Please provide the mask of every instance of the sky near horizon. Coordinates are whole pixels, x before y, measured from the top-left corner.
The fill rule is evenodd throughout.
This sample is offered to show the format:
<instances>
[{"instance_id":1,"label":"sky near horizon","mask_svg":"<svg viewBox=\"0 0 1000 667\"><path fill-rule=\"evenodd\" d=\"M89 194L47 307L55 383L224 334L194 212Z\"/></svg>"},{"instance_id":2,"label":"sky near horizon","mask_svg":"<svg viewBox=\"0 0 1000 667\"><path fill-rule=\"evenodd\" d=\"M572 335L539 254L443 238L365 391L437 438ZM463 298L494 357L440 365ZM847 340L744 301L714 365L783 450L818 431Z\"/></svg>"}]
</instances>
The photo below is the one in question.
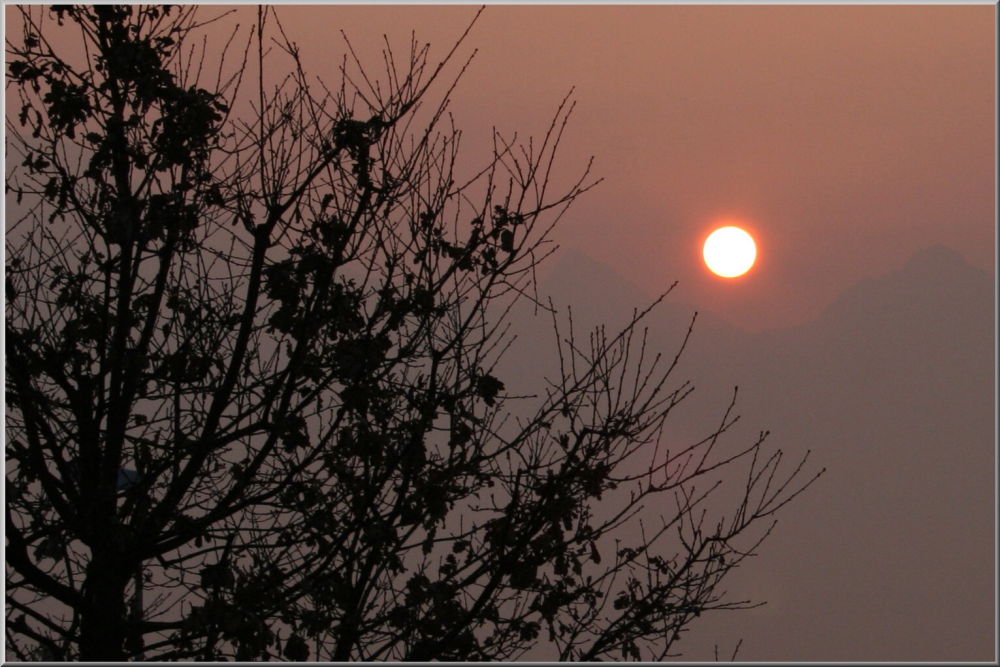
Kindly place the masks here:
<instances>
[{"instance_id":1,"label":"sky near horizon","mask_svg":"<svg viewBox=\"0 0 1000 667\"><path fill-rule=\"evenodd\" d=\"M464 53L478 52L454 94L452 109L472 161L493 127L508 133L541 135L563 96L573 87L576 106L559 157L566 174L575 174L591 155L601 184L582 198L555 233L557 242L608 265L651 295L678 281L676 298L749 331L798 325L816 317L840 292L863 279L889 273L921 249L940 244L958 251L974 266L994 273L994 114L994 6L488 6L469 35ZM411 31L442 57L478 9L472 6L339 6L280 6L278 15L314 70L339 62L344 46L337 31L344 30L363 59L378 63L383 34L398 49L407 46ZM728 281L712 276L702 264L700 244L715 225L732 220L753 231L760 249L757 264L743 279Z\"/></svg>"}]
</instances>

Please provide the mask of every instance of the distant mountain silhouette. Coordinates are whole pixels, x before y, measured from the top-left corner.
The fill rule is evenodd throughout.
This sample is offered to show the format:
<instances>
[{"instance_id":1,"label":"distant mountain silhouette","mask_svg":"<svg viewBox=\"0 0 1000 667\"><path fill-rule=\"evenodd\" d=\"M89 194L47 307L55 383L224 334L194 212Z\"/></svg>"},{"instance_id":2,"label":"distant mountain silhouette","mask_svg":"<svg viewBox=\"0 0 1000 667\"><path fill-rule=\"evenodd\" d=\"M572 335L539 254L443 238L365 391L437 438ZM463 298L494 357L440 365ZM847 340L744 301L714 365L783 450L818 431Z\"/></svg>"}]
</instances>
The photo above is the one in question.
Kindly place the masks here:
<instances>
[{"instance_id":1,"label":"distant mountain silhouette","mask_svg":"<svg viewBox=\"0 0 1000 667\"><path fill-rule=\"evenodd\" d=\"M587 301L579 298L583 295L593 295L597 298L589 299L591 303L606 302L604 295L633 302L631 306L647 300L649 296L641 289L606 265L581 252L571 248L559 249L551 260L552 264L542 277L541 286L545 292L557 300L561 298L571 298L582 303Z\"/></svg>"},{"instance_id":2,"label":"distant mountain silhouette","mask_svg":"<svg viewBox=\"0 0 1000 667\"><path fill-rule=\"evenodd\" d=\"M757 560L730 581L732 594L770 600L761 610L706 618L693 631L684 655L692 659L711 659L713 642L729 648L744 638L743 660L991 660L993 647L994 306L993 277L945 246L935 246L916 253L904 266L848 287L817 319L799 326L753 333L741 331L708 313L700 313L691 344L677 370L677 381L692 379L697 390L669 421L667 436L686 439L705 434L717 422L735 384L740 386L738 408L744 419L730 437L734 447L770 428L773 444L787 450L789 460L812 448L817 466L828 466L828 474L781 517L781 524ZM550 270L539 289L563 308L571 304L579 335L601 321L619 327L635 307L646 307L652 298L605 266L578 252L567 251ZM505 369L526 388L541 370L554 371L550 319L533 318L524 308L514 315L522 338ZM673 354L695 309L676 298L654 311L648 322L653 346ZM952 621L948 608L979 609L979 627ZM808 635L812 653L805 654L795 638Z\"/></svg>"},{"instance_id":3,"label":"distant mountain silhouette","mask_svg":"<svg viewBox=\"0 0 1000 667\"><path fill-rule=\"evenodd\" d=\"M606 325L610 330L622 327L637 309L642 311L661 295L648 293L623 277L610 267L579 251L567 249L557 254L551 267L539 285L540 292L551 298L565 315L571 307L574 318L584 329L600 324ZM731 338L734 330L722 318L683 302L683 285L678 285L648 317L646 324L662 338L657 345L664 351L673 351L681 342L694 314L698 311L695 335L690 344L694 347L703 347L705 342L719 336ZM662 291L667 291L671 285L665 284Z\"/></svg>"},{"instance_id":4,"label":"distant mountain silhouette","mask_svg":"<svg viewBox=\"0 0 1000 667\"><path fill-rule=\"evenodd\" d=\"M988 320L992 321L992 282L989 275L967 263L959 253L940 244L922 250L911 257L903 267L879 277L866 279L848 289L830 305L819 319L820 324L837 319L874 319L894 322L898 325L926 325L946 314L959 314L955 310L963 301L978 300L980 313L988 316Z\"/></svg>"}]
</instances>

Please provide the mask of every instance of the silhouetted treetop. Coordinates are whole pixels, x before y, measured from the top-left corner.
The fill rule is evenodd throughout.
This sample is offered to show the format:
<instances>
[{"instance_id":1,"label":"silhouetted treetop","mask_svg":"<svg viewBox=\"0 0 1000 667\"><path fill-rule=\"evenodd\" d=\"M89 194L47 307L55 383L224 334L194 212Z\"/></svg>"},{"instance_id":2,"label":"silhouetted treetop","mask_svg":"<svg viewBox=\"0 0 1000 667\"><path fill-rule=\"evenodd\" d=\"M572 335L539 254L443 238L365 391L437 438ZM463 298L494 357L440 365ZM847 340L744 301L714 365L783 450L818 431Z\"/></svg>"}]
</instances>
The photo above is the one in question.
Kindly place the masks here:
<instances>
[{"instance_id":1,"label":"silhouetted treetop","mask_svg":"<svg viewBox=\"0 0 1000 667\"><path fill-rule=\"evenodd\" d=\"M658 659L674 654L680 634L704 611L748 607L723 595L719 582L767 537L773 514L808 485L801 463L786 472L760 438L731 449L719 443L733 422L732 404L703 440L669 448L660 440L667 416L692 389L672 376L678 354L655 354L641 327L643 310L620 332L575 333L570 319L534 294L534 268L552 252L551 229L593 184L588 163L560 190L552 168L573 103L564 99L541 138L524 144L496 134L491 156L472 168L459 161L459 135L447 111L449 96L469 61L460 59L469 30L440 61L416 41L401 53L386 46L379 75L366 68L349 41L334 82L308 75L274 8L259 8L250 28L231 27L231 11L209 18L192 6L19 6L8 43L6 302L7 657L94 660L510 660L532 649L559 660ZM534 300L553 325L552 352L560 368L530 397L512 397L497 364L513 340L510 312L516 302ZM735 494L718 508L716 472L733 474Z\"/></svg>"}]
</instances>

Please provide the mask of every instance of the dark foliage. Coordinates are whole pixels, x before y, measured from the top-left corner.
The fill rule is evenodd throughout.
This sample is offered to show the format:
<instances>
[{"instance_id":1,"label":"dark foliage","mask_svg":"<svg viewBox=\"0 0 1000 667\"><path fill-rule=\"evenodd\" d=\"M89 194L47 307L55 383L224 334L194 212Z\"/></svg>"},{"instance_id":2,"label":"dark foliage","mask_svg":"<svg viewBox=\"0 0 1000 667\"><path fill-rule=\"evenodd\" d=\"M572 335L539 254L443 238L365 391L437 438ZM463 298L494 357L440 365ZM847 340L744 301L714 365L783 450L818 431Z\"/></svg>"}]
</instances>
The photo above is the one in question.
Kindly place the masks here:
<instances>
[{"instance_id":1,"label":"dark foliage","mask_svg":"<svg viewBox=\"0 0 1000 667\"><path fill-rule=\"evenodd\" d=\"M563 370L537 398L514 401L494 367L510 339L504 324L513 301L532 297L533 268L548 254L547 233L569 205L591 185L586 176L554 195L549 172L571 106L562 105L543 140L523 146L496 137L493 160L466 178L455 164L459 134L445 121L457 46L439 65L415 42L404 63L387 49L382 79L370 78L350 48L333 91L308 77L270 10L260 10L251 37L211 45L217 75L209 76L194 8L97 6L21 7L21 37L8 42L8 143L6 275L7 633L9 656L27 659L431 659L504 660L547 641L555 658L573 660L663 658L691 620L707 610L747 606L721 597L717 583L767 536L771 515L809 483L777 470L781 453L764 454L761 439L726 455L715 454L716 438L731 425L730 412L706 439L636 470L636 452L647 462L665 418L690 387L669 388L670 358L647 355L637 317L619 336L594 332L586 345L556 330L554 349ZM695 488L696 479L741 460L750 464L728 516L708 525L701 509L716 487ZM643 504L660 516L656 529L639 529Z\"/></svg>"}]
</instances>

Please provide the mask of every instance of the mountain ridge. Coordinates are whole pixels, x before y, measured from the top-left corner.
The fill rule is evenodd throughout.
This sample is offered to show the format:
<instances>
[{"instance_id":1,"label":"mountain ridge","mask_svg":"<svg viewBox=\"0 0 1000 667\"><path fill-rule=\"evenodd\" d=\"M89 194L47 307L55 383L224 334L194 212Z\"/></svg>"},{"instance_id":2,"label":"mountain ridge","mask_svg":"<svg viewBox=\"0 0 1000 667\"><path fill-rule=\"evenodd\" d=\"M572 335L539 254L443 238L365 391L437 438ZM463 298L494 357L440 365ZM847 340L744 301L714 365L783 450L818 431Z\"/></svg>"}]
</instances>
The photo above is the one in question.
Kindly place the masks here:
<instances>
[{"instance_id":1,"label":"mountain ridge","mask_svg":"<svg viewBox=\"0 0 1000 667\"><path fill-rule=\"evenodd\" d=\"M736 385L740 388L737 409L744 419L727 435L727 447L743 444L764 429L772 430L771 445L782 448L791 462L812 449L815 467L826 466L829 473L782 514L781 525L748 571L735 573L727 585L733 596L769 599L770 606L720 619L707 615L686 642L685 657L712 660L713 643L732 646L743 637L746 660L787 660L787 637L812 633L811 617L836 618L803 661L843 661L862 653L873 660L944 661L955 658L939 636L965 637L976 659L990 660L993 619L993 524L995 309L993 276L968 262L960 253L942 245L921 249L899 266L846 287L817 317L799 325L747 332L703 311L677 370L678 381L691 379L697 390L669 416L665 437L685 440L698 437L717 422ZM589 326L607 322L609 331L625 322L633 309L653 300L602 263L577 252L552 269L538 290L550 294L564 315L571 305L578 336ZM672 356L695 308L671 299L650 313L645 323L655 347ZM540 343L538 321L519 320L530 344L521 346L516 372L524 380L552 367L550 350ZM978 627L959 626L945 613L932 626L905 613L916 606L945 609L958 604L977 610ZM873 584L882 592L876 605L867 589Z\"/></svg>"}]
</instances>

